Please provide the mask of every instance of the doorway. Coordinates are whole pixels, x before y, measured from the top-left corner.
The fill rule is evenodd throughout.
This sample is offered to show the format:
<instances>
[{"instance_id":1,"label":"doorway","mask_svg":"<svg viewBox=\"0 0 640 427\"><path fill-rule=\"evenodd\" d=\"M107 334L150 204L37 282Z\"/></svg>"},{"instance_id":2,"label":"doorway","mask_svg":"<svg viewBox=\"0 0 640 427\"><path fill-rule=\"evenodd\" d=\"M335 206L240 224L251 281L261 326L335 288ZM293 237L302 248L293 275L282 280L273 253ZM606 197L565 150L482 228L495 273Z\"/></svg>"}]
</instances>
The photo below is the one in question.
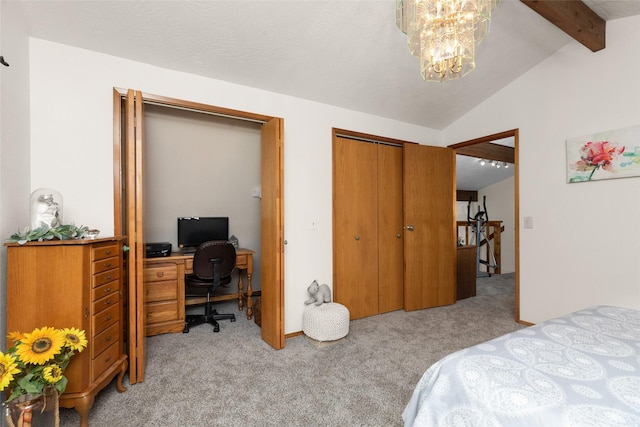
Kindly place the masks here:
<instances>
[{"instance_id":1,"label":"doorway","mask_svg":"<svg viewBox=\"0 0 640 427\"><path fill-rule=\"evenodd\" d=\"M513 163L514 191L514 229L515 239L514 249L515 279L515 321L520 323L520 305L519 282L520 278L519 269L519 174L518 172L519 154L518 143L519 145L518 129L514 129L450 145L448 146L456 151L457 155L469 156L490 161ZM513 147L501 145L500 140L513 139Z\"/></svg>"},{"instance_id":2,"label":"doorway","mask_svg":"<svg viewBox=\"0 0 640 427\"><path fill-rule=\"evenodd\" d=\"M129 375L131 384L144 380L145 341L145 329L143 263L144 259L144 164L143 160L144 136L143 110L145 103L260 123L261 215L260 221L262 266L261 277L262 288L261 301L262 339L276 349L284 348L284 303L283 174L283 119L155 95L135 91L113 88L114 119L114 231L116 235L122 235L129 249L125 254L125 285L127 289L127 313L123 314L127 321L129 360Z\"/></svg>"}]
</instances>

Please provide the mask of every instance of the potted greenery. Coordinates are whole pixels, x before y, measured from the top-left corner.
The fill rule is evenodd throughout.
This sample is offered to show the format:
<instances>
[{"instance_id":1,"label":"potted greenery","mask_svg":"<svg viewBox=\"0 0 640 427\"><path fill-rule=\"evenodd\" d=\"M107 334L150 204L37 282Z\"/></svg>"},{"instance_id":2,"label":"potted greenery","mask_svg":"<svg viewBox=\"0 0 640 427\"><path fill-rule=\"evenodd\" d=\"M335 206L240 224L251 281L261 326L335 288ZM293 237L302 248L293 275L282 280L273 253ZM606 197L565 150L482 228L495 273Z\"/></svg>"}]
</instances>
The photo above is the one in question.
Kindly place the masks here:
<instances>
[{"instance_id":1,"label":"potted greenery","mask_svg":"<svg viewBox=\"0 0 640 427\"><path fill-rule=\"evenodd\" d=\"M58 397L66 389L67 379L63 373L76 351L80 352L88 345L84 330L73 328L58 329L50 327L35 328L31 333L12 332L8 334L8 341L15 344L4 353L0 352L0 391L10 389L11 393L5 402L5 415L9 426L49 425L58 426Z\"/></svg>"}]
</instances>

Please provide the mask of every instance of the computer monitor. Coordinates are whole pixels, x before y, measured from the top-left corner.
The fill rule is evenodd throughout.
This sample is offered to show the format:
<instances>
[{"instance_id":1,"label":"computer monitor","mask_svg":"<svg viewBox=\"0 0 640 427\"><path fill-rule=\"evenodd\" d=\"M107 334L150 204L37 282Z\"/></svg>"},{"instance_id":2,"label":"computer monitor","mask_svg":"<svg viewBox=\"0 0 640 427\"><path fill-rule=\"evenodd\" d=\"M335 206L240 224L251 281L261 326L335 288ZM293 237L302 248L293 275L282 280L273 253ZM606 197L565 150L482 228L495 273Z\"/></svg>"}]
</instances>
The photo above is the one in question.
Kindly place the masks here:
<instances>
[{"instance_id":1,"label":"computer monitor","mask_svg":"<svg viewBox=\"0 0 640 427\"><path fill-rule=\"evenodd\" d=\"M178 237L178 247L185 249L189 248L193 250L206 241L217 240L227 241L229 237L229 217L178 217L177 223Z\"/></svg>"}]
</instances>

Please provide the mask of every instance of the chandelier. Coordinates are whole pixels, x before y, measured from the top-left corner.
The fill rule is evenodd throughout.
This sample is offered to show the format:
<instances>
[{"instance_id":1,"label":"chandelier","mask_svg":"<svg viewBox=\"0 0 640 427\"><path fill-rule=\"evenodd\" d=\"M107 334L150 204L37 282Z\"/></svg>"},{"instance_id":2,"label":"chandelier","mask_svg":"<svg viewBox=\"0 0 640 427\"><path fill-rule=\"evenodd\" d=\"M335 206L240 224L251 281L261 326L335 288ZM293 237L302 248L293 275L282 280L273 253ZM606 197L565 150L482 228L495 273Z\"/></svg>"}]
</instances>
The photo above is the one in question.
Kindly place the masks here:
<instances>
[{"instance_id":1,"label":"chandelier","mask_svg":"<svg viewBox=\"0 0 640 427\"><path fill-rule=\"evenodd\" d=\"M425 81L446 81L462 77L475 68L475 46L482 41L488 33L491 13L499 0L396 0L396 24L408 37L409 52L420 60L421 76Z\"/></svg>"}]
</instances>

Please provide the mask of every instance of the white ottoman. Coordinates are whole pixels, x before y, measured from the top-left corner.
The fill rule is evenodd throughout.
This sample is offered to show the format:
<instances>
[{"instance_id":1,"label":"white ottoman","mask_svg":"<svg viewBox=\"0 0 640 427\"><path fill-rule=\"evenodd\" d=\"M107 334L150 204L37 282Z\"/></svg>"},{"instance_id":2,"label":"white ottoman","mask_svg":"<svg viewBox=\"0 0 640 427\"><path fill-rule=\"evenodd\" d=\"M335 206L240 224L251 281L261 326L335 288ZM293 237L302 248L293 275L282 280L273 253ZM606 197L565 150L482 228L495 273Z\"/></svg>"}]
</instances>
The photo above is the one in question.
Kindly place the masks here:
<instances>
[{"instance_id":1,"label":"white ottoman","mask_svg":"<svg viewBox=\"0 0 640 427\"><path fill-rule=\"evenodd\" d=\"M306 306L303 315L303 332L309 337L318 341L332 341L342 338L348 334L349 328L350 315L348 309L341 304L332 302L333 303L325 303L319 306L312 304Z\"/></svg>"}]
</instances>

